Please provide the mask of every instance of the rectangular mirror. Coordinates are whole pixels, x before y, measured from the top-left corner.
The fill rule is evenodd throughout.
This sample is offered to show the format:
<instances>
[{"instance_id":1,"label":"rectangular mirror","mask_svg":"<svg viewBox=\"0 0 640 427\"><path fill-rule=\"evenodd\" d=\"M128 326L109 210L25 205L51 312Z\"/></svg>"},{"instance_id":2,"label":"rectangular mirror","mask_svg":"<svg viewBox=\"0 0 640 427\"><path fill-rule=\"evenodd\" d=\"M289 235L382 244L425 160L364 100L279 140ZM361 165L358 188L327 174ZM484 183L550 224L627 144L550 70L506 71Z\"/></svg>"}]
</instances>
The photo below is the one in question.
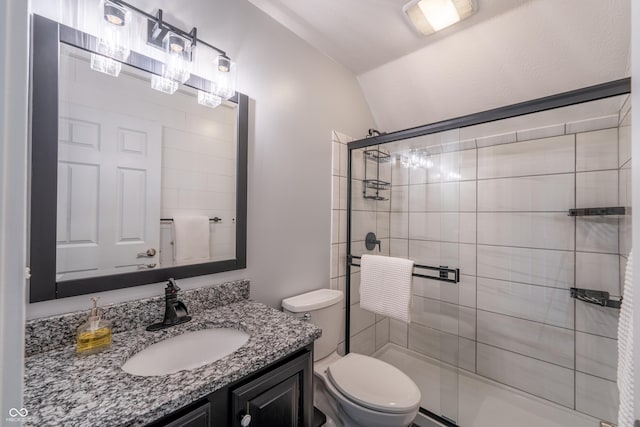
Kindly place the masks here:
<instances>
[{"instance_id":1,"label":"rectangular mirror","mask_svg":"<svg viewBox=\"0 0 640 427\"><path fill-rule=\"evenodd\" d=\"M246 267L246 189L247 97L240 94L213 109L198 103L198 90L206 90L211 82L194 75L172 95L152 90L151 77L159 68L159 61L133 53L117 78L91 69L95 39L89 35L41 17L34 16L32 91L31 273L30 296L31 302L139 285L173 278L181 278L242 268Z\"/></svg>"}]
</instances>

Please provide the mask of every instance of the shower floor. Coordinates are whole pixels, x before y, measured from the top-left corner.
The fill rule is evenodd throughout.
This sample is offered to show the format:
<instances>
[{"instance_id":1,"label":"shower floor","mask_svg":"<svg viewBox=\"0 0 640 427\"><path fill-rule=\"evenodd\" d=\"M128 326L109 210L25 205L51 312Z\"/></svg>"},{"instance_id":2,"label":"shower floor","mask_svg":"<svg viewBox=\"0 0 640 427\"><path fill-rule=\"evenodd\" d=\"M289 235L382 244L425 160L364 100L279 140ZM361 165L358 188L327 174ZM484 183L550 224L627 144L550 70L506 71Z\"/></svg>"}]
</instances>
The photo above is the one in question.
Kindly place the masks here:
<instances>
[{"instance_id":1,"label":"shower floor","mask_svg":"<svg viewBox=\"0 0 640 427\"><path fill-rule=\"evenodd\" d=\"M377 352L373 356L395 366L404 372L415 381L422 393L421 407L437 414L447 413L452 414L457 410L457 424L461 427L592 427L600 427L600 420L490 380L463 370L459 370L453 367L394 344L388 343ZM415 423L422 427L433 427L441 425L417 418ZM441 378L445 379L441 388ZM445 385L451 385L447 391ZM458 400L456 409L456 397Z\"/></svg>"}]
</instances>

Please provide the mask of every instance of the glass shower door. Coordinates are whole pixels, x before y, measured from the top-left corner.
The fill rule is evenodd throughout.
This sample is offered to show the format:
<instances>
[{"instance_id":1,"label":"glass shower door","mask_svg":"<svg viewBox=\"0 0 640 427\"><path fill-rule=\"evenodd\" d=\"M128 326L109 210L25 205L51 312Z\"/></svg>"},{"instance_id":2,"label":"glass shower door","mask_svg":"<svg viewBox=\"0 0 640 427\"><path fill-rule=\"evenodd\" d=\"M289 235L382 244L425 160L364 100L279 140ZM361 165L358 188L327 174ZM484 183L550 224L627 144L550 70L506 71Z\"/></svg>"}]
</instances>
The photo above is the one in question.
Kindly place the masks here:
<instances>
[{"instance_id":1,"label":"glass shower door","mask_svg":"<svg viewBox=\"0 0 640 427\"><path fill-rule=\"evenodd\" d=\"M467 237L461 238L461 223L460 182L460 157L457 153L458 130L399 141L385 145L391 156L390 256L409 258L415 262L410 324L404 325L391 321L390 340L397 354L383 354L382 358L404 370L420 388L422 396L422 410L455 423L458 418L458 369L461 357L461 348L466 342L460 340L460 303L458 285L455 281L456 271L460 266L460 245ZM475 219L467 224L473 229Z\"/></svg>"},{"instance_id":2,"label":"glass shower door","mask_svg":"<svg viewBox=\"0 0 640 427\"><path fill-rule=\"evenodd\" d=\"M381 217L378 209L375 224L388 239L389 256L412 259L415 263L410 323L388 320L388 343L377 346L373 355L403 370L422 390L421 411L460 426L532 426L574 427L616 422L618 405L616 378L617 328L625 265L630 252L631 149L628 94L471 125L452 131L430 134L426 124L425 135L390 142L377 146L390 154L390 203ZM447 269L459 269L459 283L437 280ZM352 228L374 216L361 211ZM385 330L374 331L384 342ZM388 227L380 228L388 214Z\"/></svg>"}]
</instances>

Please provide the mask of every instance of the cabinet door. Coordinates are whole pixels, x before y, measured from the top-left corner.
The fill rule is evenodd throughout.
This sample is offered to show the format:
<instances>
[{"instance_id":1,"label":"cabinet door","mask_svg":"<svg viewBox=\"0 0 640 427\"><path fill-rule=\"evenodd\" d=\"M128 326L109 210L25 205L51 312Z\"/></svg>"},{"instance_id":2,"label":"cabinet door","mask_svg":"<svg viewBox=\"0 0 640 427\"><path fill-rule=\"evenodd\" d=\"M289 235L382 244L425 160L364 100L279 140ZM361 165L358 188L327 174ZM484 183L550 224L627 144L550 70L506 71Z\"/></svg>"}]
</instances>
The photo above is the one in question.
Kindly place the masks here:
<instances>
[{"instance_id":1,"label":"cabinet door","mask_svg":"<svg viewBox=\"0 0 640 427\"><path fill-rule=\"evenodd\" d=\"M307 353L265 374L250 382L231 391L232 403L231 425L235 427L310 427L312 415L311 376L312 368L311 354Z\"/></svg>"},{"instance_id":2,"label":"cabinet door","mask_svg":"<svg viewBox=\"0 0 640 427\"><path fill-rule=\"evenodd\" d=\"M162 426L169 427L210 427L210 404L206 402L206 404L195 409L166 424Z\"/></svg>"},{"instance_id":3,"label":"cabinet door","mask_svg":"<svg viewBox=\"0 0 640 427\"><path fill-rule=\"evenodd\" d=\"M265 426L296 427L300 426L299 419L299 403L300 391L298 375L295 375L280 383L265 390L255 390L257 394L248 395L246 394L239 396L246 411L240 411L239 415L242 426L242 418L248 421L247 414L251 417L250 426Z\"/></svg>"}]
</instances>

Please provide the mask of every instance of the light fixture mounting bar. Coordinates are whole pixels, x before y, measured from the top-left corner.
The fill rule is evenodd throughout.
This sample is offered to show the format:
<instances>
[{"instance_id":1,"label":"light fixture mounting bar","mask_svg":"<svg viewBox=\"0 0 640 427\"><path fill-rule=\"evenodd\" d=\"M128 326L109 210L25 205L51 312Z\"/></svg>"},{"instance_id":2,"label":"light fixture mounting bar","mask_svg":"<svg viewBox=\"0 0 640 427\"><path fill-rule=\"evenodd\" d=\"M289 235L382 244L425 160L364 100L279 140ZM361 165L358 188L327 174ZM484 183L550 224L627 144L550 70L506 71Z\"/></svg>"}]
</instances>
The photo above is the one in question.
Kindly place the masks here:
<instances>
[{"instance_id":1,"label":"light fixture mounting bar","mask_svg":"<svg viewBox=\"0 0 640 427\"><path fill-rule=\"evenodd\" d=\"M163 13L162 9L158 9L156 16L147 20L147 43L159 48L162 48L163 39L169 31L170 32L177 34L191 40L192 47L196 45L198 41L197 36L197 28L193 27L189 33L168 23L163 20Z\"/></svg>"},{"instance_id":2,"label":"light fixture mounting bar","mask_svg":"<svg viewBox=\"0 0 640 427\"><path fill-rule=\"evenodd\" d=\"M198 38L197 37L197 30L194 26L191 31L187 33L183 30L163 20L163 14L162 9L158 9L157 15L150 14L122 0L112 0L112 2L123 6L131 10L148 18L149 25L147 26L156 27L156 23L162 34L158 34L154 37L150 37L149 34L154 34L148 30L148 43L158 47L162 47L162 40L167 31L172 31L188 38L191 39L194 46L198 43L206 46L216 51L222 55L226 55L226 52ZM154 32L157 28L153 28Z\"/></svg>"}]
</instances>

